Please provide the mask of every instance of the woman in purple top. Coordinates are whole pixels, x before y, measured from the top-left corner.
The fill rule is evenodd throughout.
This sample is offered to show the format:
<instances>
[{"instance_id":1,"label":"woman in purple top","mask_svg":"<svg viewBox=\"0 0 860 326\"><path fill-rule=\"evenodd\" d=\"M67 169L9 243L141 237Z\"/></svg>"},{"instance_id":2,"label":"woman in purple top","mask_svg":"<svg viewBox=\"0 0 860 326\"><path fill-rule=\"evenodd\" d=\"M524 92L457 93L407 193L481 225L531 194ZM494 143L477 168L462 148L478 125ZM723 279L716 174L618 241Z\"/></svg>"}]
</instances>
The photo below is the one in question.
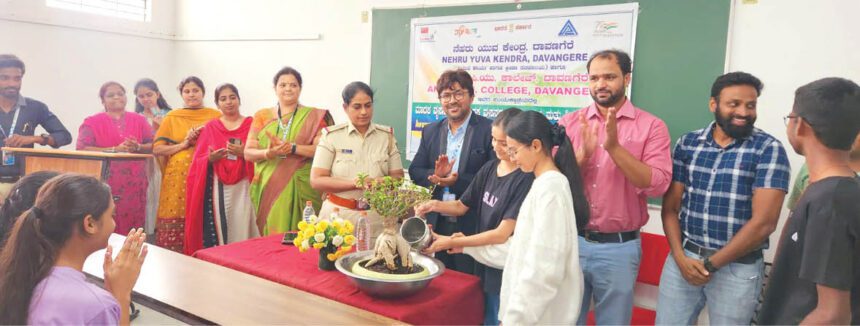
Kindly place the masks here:
<instances>
[{"instance_id":1,"label":"woman in purple top","mask_svg":"<svg viewBox=\"0 0 860 326\"><path fill-rule=\"evenodd\" d=\"M64 174L51 179L40 189L33 207L25 212L16 222L0 255L0 324L23 324L128 325L131 291L139 275L147 250L144 245L145 235L142 229L132 230L116 258L112 258L112 249L106 242L116 226L112 216L115 208L109 187L95 178L76 174ZM107 246L104 262L104 289L87 282L82 269L87 256Z\"/></svg>"}]
</instances>

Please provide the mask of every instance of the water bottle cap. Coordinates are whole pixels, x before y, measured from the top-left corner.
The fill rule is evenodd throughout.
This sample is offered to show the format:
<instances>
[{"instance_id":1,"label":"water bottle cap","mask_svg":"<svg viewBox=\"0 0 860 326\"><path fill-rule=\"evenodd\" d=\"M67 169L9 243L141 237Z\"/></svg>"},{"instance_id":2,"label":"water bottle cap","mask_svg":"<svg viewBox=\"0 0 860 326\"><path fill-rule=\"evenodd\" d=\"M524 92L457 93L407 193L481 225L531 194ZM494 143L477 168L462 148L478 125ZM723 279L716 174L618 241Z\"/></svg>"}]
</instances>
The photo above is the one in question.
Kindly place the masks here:
<instances>
[{"instance_id":1,"label":"water bottle cap","mask_svg":"<svg viewBox=\"0 0 860 326\"><path fill-rule=\"evenodd\" d=\"M307 206L311 206L312 205L312 201L308 200L307 199L306 204Z\"/></svg>"}]
</instances>

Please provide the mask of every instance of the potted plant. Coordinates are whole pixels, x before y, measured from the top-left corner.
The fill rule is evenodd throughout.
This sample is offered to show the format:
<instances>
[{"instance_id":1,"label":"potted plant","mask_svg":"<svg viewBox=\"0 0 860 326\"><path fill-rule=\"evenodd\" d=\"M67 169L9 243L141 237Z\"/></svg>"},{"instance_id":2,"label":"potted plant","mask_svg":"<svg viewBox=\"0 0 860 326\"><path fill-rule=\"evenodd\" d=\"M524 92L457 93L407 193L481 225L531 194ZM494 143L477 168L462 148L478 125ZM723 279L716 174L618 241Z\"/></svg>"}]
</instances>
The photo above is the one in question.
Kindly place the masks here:
<instances>
[{"instance_id":1,"label":"potted plant","mask_svg":"<svg viewBox=\"0 0 860 326\"><path fill-rule=\"evenodd\" d=\"M415 206L431 199L433 190L413 184L411 181L387 176L373 181L365 175L360 174L358 178L358 184L364 188L364 200L369 204L370 208L378 213L382 217L383 231L374 244L372 257L365 263L359 262L360 266L378 272L385 272L395 274L405 274L415 272L408 242L397 232L397 223L402 218ZM385 268L372 268L381 263Z\"/></svg>"}]
</instances>

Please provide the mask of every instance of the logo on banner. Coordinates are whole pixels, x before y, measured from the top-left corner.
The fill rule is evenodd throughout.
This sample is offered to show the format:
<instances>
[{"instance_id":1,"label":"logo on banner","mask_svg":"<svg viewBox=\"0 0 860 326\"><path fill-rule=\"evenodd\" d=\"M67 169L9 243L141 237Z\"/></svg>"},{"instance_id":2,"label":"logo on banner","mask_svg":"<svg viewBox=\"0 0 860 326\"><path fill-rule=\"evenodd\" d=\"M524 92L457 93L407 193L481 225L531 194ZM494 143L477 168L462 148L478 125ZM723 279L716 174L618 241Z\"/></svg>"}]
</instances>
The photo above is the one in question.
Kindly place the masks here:
<instances>
[{"instance_id":1,"label":"logo on banner","mask_svg":"<svg viewBox=\"0 0 860 326\"><path fill-rule=\"evenodd\" d=\"M433 42L435 38L435 33L431 33L429 29L429 27L421 27L420 30L419 40L422 42Z\"/></svg>"},{"instance_id":2,"label":"logo on banner","mask_svg":"<svg viewBox=\"0 0 860 326\"><path fill-rule=\"evenodd\" d=\"M599 21L595 23L595 28L593 36L598 37L622 37L623 34L615 32L618 29L619 25L617 22L609 21Z\"/></svg>"},{"instance_id":3,"label":"logo on banner","mask_svg":"<svg viewBox=\"0 0 860 326\"><path fill-rule=\"evenodd\" d=\"M577 30L576 29L569 19L568 19L558 34L558 36L577 36L578 34Z\"/></svg>"},{"instance_id":4,"label":"logo on banner","mask_svg":"<svg viewBox=\"0 0 860 326\"><path fill-rule=\"evenodd\" d=\"M464 35L472 35L477 33L477 28L469 28L464 25L461 25L455 29L454 32L455 36L460 37Z\"/></svg>"}]
</instances>

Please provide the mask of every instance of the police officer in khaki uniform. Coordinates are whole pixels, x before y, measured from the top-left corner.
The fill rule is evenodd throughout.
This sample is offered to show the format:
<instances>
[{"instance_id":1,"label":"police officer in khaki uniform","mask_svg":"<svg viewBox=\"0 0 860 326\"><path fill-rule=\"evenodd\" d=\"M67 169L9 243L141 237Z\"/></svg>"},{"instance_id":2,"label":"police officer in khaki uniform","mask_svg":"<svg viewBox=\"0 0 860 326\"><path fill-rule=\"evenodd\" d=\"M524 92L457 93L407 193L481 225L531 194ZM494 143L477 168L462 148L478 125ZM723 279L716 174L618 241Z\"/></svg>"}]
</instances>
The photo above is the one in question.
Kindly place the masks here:
<instances>
[{"instance_id":1,"label":"police officer in khaki uniform","mask_svg":"<svg viewBox=\"0 0 860 326\"><path fill-rule=\"evenodd\" d=\"M313 188L321 192L325 192L325 199L319 213L321 218L328 218L335 208L339 208L339 217L356 223L362 211L366 211L371 223L372 243L382 230L382 221L379 215L360 204L357 200L362 197L363 191L358 185L358 174L365 173L369 178L378 179L387 176L402 178L404 174L399 151L397 147L392 128L372 123L373 109L373 92L369 86L362 82L353 82L346 86L342 94L344 102L343 106L350 122L329 127L324 130L313 160L310 183Z\"/></svg>"}]
</instances>

